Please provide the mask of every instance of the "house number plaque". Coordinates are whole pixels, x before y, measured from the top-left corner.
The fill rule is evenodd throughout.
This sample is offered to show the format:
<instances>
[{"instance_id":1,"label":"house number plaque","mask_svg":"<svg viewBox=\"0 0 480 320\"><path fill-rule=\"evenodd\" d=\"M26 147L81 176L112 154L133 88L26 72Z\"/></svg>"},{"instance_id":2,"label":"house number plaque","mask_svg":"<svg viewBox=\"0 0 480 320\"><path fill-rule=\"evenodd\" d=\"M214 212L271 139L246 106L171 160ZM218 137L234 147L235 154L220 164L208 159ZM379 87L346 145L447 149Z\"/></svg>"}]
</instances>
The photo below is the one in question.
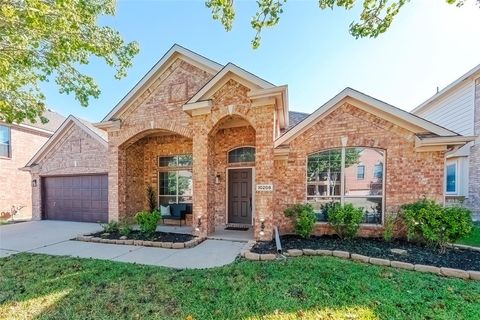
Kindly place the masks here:
<instances>
[{"instance_id":1,"label":"house number plaque","mask_svg":"<svg viewBox=\"0 0 480 320\"><path fill-rule=\"evenodd\" d=\"M263 192L272 192L273 190L273 185L271 184L257 184L256 187L256 191Z\"/></svg>"}]
</instances>

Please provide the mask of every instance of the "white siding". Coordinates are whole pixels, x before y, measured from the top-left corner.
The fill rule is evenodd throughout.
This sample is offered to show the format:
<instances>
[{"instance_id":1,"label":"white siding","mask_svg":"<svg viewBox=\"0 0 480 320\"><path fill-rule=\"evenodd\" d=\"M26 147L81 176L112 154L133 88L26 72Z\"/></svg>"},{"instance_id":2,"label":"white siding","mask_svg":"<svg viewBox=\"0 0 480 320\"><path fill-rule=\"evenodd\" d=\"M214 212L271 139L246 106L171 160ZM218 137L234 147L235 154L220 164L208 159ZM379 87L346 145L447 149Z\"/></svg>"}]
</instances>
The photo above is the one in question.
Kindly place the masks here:
<instances>
[{"instance_id":1,"label":"white siding","mask_svg":"<svg viewBox=\"0 0 480 320\"><path fill-rule=\"evenodd\" d=\"M442 98L432 102L423 110L416 112L417 115L456 132L462 135L474 135L474 81L469 80Z\"/></svg>"}]
</instances>

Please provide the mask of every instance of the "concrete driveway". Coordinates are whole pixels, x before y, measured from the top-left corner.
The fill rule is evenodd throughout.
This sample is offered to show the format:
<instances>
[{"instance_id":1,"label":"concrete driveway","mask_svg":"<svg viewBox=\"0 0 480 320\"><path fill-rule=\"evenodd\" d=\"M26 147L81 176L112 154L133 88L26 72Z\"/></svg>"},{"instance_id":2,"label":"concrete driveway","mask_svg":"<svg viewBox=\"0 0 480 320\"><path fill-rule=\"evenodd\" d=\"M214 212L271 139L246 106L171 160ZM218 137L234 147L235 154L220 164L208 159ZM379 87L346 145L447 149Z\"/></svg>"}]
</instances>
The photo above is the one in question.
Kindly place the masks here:
<instances>
[{"instance_id":1,"label":"concrete driveway","mask_svg":"<svg viewBox=\"0 0 480 320\"><path fill-rule=\"evenodd\" d=\"M245 242L216 240L206 240L196 247L187 249L169 249L137 246L96 243L69 240L79 235L100 231L100 224L53 221L36 221L0 226L0 257L5 257L20 252L27 252L43 254L91 258L168 267L180 269L189 268L208 268L221 266L233 262L245 245Z\"/></svg>"},{"instance_id":2,"label":"concrete driveway","mask_svg":"<svg viewBox=\"0 0 480 320\"><path fill-rule=\"evenodd\" d=\"M100 231L102 227L96 223L87 223L64 221L51 221L45 220L43 221L35 221L12 224L0 226L0 257L9 255L18 252L26 252L70 240L76 237L76 236Z\"/></svg>"}]
</instances>

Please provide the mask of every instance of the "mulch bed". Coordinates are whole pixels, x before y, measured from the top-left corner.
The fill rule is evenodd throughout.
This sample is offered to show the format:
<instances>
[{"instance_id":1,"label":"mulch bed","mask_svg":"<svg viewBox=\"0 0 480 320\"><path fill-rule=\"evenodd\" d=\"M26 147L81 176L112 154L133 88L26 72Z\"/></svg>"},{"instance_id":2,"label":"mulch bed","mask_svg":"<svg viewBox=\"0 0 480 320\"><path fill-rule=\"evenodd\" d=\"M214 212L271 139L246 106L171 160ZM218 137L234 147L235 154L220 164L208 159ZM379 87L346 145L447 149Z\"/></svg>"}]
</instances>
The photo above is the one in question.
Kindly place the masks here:
<instances>
[{"instance_id":1,"label":"mulch bed","mask_svg":"<svg viewBox=\"0 0 480 320\"><path fill-rule=\"evenodd\" d=\"M416 264L430 265L438 267L446 267L467 270L480 271L480 251L476 251L467 249L451 248L447 248L445 253L441 253L438 249L424 246L408 242L404 240L395 240L391 242L386 242L382 239L378 238L358 238L351 240L342 240L335 236L313 236L308 239L303 239L296 235L283 235L281 239L282 248L284 252L289 249L319 249L349 251L347 252L373 257L406 262ZM257 253L276 253L276 248L275 241L269 241L267 242L258 242L250 251ZM406 254L393 253L390 249L398 249L407 250Z\"/></svg>"},{"instance_id":2,"label":"mulch bed","mask_svg":"<svg viewBox=\"0 0 480 320\"><path fill-rule=\"evenodd\" d=\"M138 230L134 230L128 235L127 239L136 240L140 240L160 242L174 242L172 243L181 242L186 242L195 238L194 236L189 234L173 233L163 232L157 231L153 236L149 237L145 237L145 235ZM103 238L104 239L114 239L118 240L123 236L117 232L111 233L106 233L102 231L95 233L89 234L90 236Z\"/></svg>"}]
</instances>

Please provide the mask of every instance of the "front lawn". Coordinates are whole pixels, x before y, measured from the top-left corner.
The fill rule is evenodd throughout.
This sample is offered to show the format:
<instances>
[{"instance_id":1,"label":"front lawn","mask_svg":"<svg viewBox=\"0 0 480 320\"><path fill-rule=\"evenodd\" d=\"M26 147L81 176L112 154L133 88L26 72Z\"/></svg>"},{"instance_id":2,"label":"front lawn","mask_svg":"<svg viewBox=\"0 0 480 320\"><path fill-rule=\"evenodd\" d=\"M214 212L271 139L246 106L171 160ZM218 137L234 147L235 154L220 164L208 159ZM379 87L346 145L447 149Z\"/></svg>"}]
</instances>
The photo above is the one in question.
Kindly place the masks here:
<instances>
[{"instance_id":1,"label":"front lawn","mask_svg":"<svg viewBox=\"0 0 480 320\"><path fill-rule=\"evenodd\" d=\"M138 319L322 319L480 319L480 282L459 280L414 272L371 266L331 257L302 257L280 262L253 262L241 260L231 265L216 269L179 271L165 268L106 261L58 257L29 254L20 254L0 259L0 319L119 319L123 318Z\"/></svg>"},{"instance_id":2,"label":"front lawn","mask_svg":"<svg viewBox=\"0 0 480 320\"><path fill-rule=\"evenodd\" d=\"M476 222L473 229L472 233L466 237L458 241L457 243L467 245L480 247L480 222Z\"/></svg>"}]
</instances>

